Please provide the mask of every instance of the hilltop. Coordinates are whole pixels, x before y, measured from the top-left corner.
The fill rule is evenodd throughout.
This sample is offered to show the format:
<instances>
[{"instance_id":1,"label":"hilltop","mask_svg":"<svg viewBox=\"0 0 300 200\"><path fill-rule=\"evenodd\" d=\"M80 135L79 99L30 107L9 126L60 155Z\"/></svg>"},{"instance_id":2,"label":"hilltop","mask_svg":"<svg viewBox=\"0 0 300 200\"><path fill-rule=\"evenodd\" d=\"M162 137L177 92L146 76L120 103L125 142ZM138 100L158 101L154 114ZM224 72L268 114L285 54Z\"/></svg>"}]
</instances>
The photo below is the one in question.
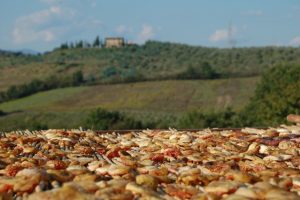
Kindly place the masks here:
<instances>
[{"instance_id":1,"label":"hilltop","mask_svg":"<svg viewBox=\"0 0 300 200\"><path fill-rule=\"evenodd\" d=\"M17 85L28 83L34 79L44 80L54 75L63 78L77 71L82 71L85 81L93 84L106 83L135 82L149 80L184 79L208 79L259 76L266 70L283 63L287 64L300 62L300 48L284 47L239 48L225 49L191 46L180 44L152 41L149 41L143 45L135 45L117 49L97 48L67 48L62 49L58 48L50 52L40 55L29 55L0 53L0 91L4 91L13 85Z\"/></svg>"}]
</instances>

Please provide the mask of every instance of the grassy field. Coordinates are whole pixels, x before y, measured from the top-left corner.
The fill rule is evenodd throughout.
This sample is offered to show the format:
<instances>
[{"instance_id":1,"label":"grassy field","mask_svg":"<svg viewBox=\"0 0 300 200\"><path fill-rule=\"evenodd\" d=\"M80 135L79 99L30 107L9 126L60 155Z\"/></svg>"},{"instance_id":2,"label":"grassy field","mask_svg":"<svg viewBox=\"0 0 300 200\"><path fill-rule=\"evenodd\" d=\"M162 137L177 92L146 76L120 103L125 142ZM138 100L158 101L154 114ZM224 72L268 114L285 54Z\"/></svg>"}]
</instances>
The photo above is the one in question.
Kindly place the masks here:
<instances>
[{"instance_id":1,"label":"grassy field","mask_svg":"<svg viewBox=\"0 0 300 200\"><path fill-rule=\"evenodd\" d=\"M235 110L239 110L245 106L254 92L256 84L259 80L258 76L250 78L223 79L215 80L207 80L165 81L145 82L126 84L103 85L58 89L40 93L24 98L0 104L0 110L10 113L8 115L0 118L0 126L3 130L7 130L22 126L33 121L45 121L50 128L70 128L78 126L83 122L89 110L101 107L110 110L114 110L121 111L138 118L147 118L147 116L156 116L173 115L177 116L187 111L198 110L205 111L221 111L230 106Z\"/></svg>"}]
</instances>

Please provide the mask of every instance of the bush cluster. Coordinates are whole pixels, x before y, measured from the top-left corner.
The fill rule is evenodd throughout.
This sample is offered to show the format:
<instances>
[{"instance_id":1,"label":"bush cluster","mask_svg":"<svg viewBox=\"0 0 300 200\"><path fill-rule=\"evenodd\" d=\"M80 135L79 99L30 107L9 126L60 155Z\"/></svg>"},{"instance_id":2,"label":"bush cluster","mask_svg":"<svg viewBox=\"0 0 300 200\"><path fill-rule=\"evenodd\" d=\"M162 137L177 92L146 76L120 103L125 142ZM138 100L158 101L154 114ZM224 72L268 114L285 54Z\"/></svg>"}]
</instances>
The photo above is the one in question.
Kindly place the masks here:
<instances>
[{"instance_id":1,"label":"bush cluster","mask_svg":"<svg viewBox=\"0 0 300 200\"><path fill-rule=\"evenodd\" d=\"M277 125L281 123L286 123L286 116L289 114L300 114L300 64L293 64L289 65L280 65L273 68L267 72L263 74L262 80L258 85L256 89L255 96L251 100L250 104L245 108L243 114L250 124L257 125L269 126L273 125Z\"/></svg>"},{"instance_id":2,"label":"bush cluster","mask_svg":"<svg viewBox=\"0 0 300 200\"><path fill-rule=\"evenodd\" d=\"M84 126L87 128L97 130L111 130L132 129L139 129L143 128L143 126L142 122L133 119L124 115L119 112L115 111L108 111L101 108L98 108L90 113L87 118Z\"/></svg>"}]
</instances>

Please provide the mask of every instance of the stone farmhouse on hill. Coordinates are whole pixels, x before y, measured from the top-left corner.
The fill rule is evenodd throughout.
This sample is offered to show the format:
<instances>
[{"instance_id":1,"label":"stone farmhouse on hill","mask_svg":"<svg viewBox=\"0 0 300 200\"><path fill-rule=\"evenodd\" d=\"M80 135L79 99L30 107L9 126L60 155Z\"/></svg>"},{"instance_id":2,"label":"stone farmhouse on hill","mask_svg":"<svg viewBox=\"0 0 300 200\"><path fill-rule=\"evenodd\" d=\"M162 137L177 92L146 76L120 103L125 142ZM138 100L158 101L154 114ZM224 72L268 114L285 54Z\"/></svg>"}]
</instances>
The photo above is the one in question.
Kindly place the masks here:
<instances>
[{"instance_id":1,"label":"stone farmhouse on hill","mask_svg":"<svg viewBox=\"0 0 300 200\"><path fill-rule=\"evenodd\" d=\"M114 47L118 48L123 47L125 46L125 42L124 38L120 37L107 37L109 38L105 38L105 45L104 43L105 48L110 48Z\"/></svg>"}]
</instances>

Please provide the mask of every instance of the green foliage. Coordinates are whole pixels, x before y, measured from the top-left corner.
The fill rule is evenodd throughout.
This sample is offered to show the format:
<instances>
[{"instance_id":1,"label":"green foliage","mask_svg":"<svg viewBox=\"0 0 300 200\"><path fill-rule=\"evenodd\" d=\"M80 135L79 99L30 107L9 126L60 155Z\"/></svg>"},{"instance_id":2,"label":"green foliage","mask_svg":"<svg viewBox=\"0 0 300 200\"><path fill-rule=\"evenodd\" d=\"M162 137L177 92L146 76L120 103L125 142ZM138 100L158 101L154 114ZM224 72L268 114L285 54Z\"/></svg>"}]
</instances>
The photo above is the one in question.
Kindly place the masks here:
<instances>
[{"instance_id":1,"label":"green foliage","mask_svg":"<svg viewBox=\"0 0 300 200\"><path fill-rule=\"evenodd\" d=\"M113 66L112 66L105 68L102 73L102 77L104 78L108 78L118 75L119 72L117 68Z\"/></svg>"},{"instance_id":2,"label":"green foliage","mask_svg":"<svg viewBox=\"0 0 300 200\"><path fill-rule=\"evenodd\" d=\"M211 128L221 127L224 128L240 127L243 125L240 117L238 113L231 110L233 109L229 108L228 108L224 111L218 112L208 112L208 113L197 111L188 112L179 119L178 123L178 127L181 128L195 129L206 128L210 127Z\"/></svg>"},{"instance_id":3,"label":"green foliage","mask_svg":"<svg viewBox=\"0 0 300 200\"><path fill-rule=\"evenodd\" d=\"M0 109L6 112L11 112L20 110L37 111L45 111L44 107L49 111L65 110L72 111L94 109L101 105L102 108L116 110L124 112L145 113L152 113L159 116L164 113L175 114L181 114L187 110L196 109L201 109L201 111L206 112L211 110L220 111L229 106L236 110L241 110L248 102L250 97L254 94L255 86L259 79L257 78L239 78L235 79L201 80L157 81L126 84L113 84L88 86L65 88L57 89L32 95L28 97L0 104ZM46 81L48 83L54 78ZM65 124L70 123L67 120ZM172 122L172 118L168 121Z\"/></svg>"},{"instance_id":4,"label":"green foliage","mask_svg":"<svg viewBox=\"0 0 300 200\"><path fill-rule=\"evenodd\" d=\"M178 78L181 79L197 79L199 75L199 74L195 68L190 66L189 67L184 72L178 75Z\"/></svg>"},{"instance_id":5,"label":"green foliage","mask_svg":"<svg viewBox=\"0 0 300 200\"><path fill-rule=\"evenodd\" d=\"M81 85L84 81L84 79L82 71L78 71L72 74L72 85L70 86L77 86Z\"/></svg>"},{"instance_id":6,"label":"green foliage","mask_svg":"<svg viewBox=\"0 0 300 200\"><path fill-rule=\"evenodd\" d=\"M136 69L134 68L127 67L127 70L123 70L121 73L121 82L127 82L125 83L133 82L137 82L146 80L144 75Z\"/></svg>"},{"instance_id":7,"label":"green foliage","mask_svg":"<svg viewBox=\"0 0 300 200\"><path fill-rule=\"evenodd\" d=\"M26 126L26 130L27 129L31 131L36 130L47 130L48 128L47 124L44 123L34 119L25 119Z\"/></svg>"},{"instance_id":8,"label":"green foliage","mask_svg":"<svg viewBox=\"0 0 300 200\"><path fill-rule=\"evenodd\" d=\"M296 114L300 114L300 94L299 90L300 86L300 64L296 64L294 65L280 65L273 68L264 74L262 78L261 82L257 87L254 98L252 99L250 104L246 107L244 115L247 116L248 120L250 124L259 125L277 125L281 123L284 123L287 115L292 113Z\"/></svg>"},{"instance_id":9,"label":"green foliage","mask_svg":"<svg viewBox=\"0 0 300 200\"><path fill-rule=\"evenodd\" d=\"M200 67L200 78L207 79L212 79L219 78L219 75L212 67L208 62L204 62Z\"/></svg>"},{"instance_id":10,"label":"green foliage","mask_svg":"<svg viewBox=\"0 0 300 200\"><path fill-rule=\"evenodd\" d=\"M80 41L75 44L75 48L83 48L83 44L84 45L82 40Z\"/></svg>"},{"instance_id":11,"label":"green foliage","mask_svg":"<svg viewBox=\"0 0 300 200\"><path fill-rule=\"evenodd\" d=\"M299 91L300 85L300 64L291 64L289 65L280 65L272 68L264 73L261 80L251 101L241 113L228 108L222 111L209 112L202 109L212 105L208 105L211 100L199 106L203 111L194 111L175 116L163 117L152 118L144 117L139 117L135 119L119 112L113 112L101 109L97 109L89 114L84 125L88 128L99 129L122 129L151 128L167 128L170 126L178 128L191 128L224 127L263 126L269 126L278 125L285 122L286 116L291 113L300 114L300 95ZM26 86L18 87L15 86L10 88L5 95L14 98L20 96L19 90L24 92L20 94L29 94L26 92L31 90L27 88L36 88L35 90L43 89L47 84L47 88L56 87L60 79L53 77L44 82L36 79ZM133 107L127 106L125 100L121 98L122 109L133 109L138 106L145 109L145 105L140 103L145 103L145 101L154 102L157 100L151 96L158 95L143 85L138 92L139 96L143 96L143 91L146 90L146 98L142 98L141 102L134 101ZM177 101L171 102L170 97L168 98L168 104L163 104L163 89L158 92L159 105L151 105L148 111L158 107L162 110L168 111L172 108L167 105L172 103L172 107L181 106L187 107L188 106ZM106 97L110 96L109 103L125 94L120 91L126 91L130 93L125 98L126 100L136 94L131 92L135 89L134 84L130 84L130 89L127 90L119 84L119 90L114 98L110 92ZM242 82L234 82L229 88L230 90L234 89L234 95L242 92L231 86L241 86ZM184 90L179 92L180 97L190 95L185 91L192 86L184 85ZM190 82L197 83L197 87L203 92L202 86L208 81L192 81ZM77 72L70 80L82 80L81 72ZM206 98L212 89L206 88L205 92L200 94ZM179 81L182 83L170 87L179 90L179 86L188 81ZM223 91L229 84L225 82L220 82ZM101 105L108 101L107 97L103 102L93 102L94 105ZM199 98L189 96L189 101L194 101ZM125 72L119 67L118 76ZM173 92L168 92L171 97L177 99ZM83 103L76 106L82 106L84 103L84 99L80 99ZM159 86L164 87L163 82L159 82ZM112 86L106 85L111 88L105 91L112 91ZM214 83L214 90L219 90ZM249 89L244 88L245 92L249 93ZM210 82L218 82L222 80L209 81ZM134 68L128 67L125 71ZM100 96L93 98L99 100ZM196 89L194 89L194 94L197 94ZM170 82L164 85L170 86ZM77 81L72 81L73 85ZM70 103L66 101L64 105ZM95 91L94 88L89 91ZM235 98L239 97L235 95Z\"/></svg>"},{"instance_id":12,"label":"green foliage","mask_svg":"<svg viewBox=\"0 0 300 200\"><path fill-rule=\"evenodd\" d=\"M44 81L36 79L33 80L29 83L16 86L14 85L10 87L9 88L6 92L0 92L0 102L3 102L28 96L34 94L38 92L45 91L49 90L63 87L78 86L84 83L84 79L82 71L75 71L71 76L67 76L63 78L61 78L57 76L51 76L45 79Z\"/></svg>"},{"instance_id":13,"label":"green foliage","mask_svg":"<svg viewBox=\"0 0 300 200\"><path fill-rule=\"evenodd\" d=\"M101 43L99 37L100 36L97 36L93 43L93 47L101 47Z\"/></svg>"},{"instance_id":14,"label":"green foliage","mask_svg":"<svg viewBox=\"0 0 300 200\"><path fill-rule=\"evenodd\" d=\"M6 95L2 95L4 96L8 99L15 99L20 97L17 87L18 86L12 86L7 90Z\"/></svg>"},{"instance_id":15,"label":"green foliage","mask_svg":"<svg viewBox=\"0 0 300 200\"><path fill-rule=\"evenodd\" d=\"M62 45L61 43L60 49L65 50L63 49L68 49L69 48L68 43L63 43Z\"/></svg>"},{"instance_id":16,"label":"green foliage","mask_svg":"<svg viewBox=\"0 0 300 200\"><path fill-rule=\"evenodd\" d=\"M131 118L125 116L118 112L112 112L104 110L104 109L99 108L90 113L86 121L86 127L89 128L96 130L106 130L113 129L111 130L126 129L138 129L142 128L142 123L139 121L134 120Z\"/></svg>"},{"instance_id":17,"label":"green foliage","mask_svg":"<svg viewBox=\"0 0 300 200\"><path fill-rule=\"evenodd\" d=\"M110 67L105 68L102 72L101 77L105 80L111 83L121 83L125 82L126 83L133 82L137 82L145 80L145 76L135 68L127 66L119 67L110 66Z\"/></svg>"},{"instance_id":18,"label":"green foliage","mask_svg":"<svg viewBox=\"0 0 300 200\"><path fill-rule=\"evenodd\" d=\"M14 99L21 98L28 95L36 93L37 91L41 91L45 90L45 86L43 82L39 80L32 80L30 83L17 86L11 86L6 92L3 93L5 94L1 95L5 97L5 100L9 100Z\"/></svg>"},{"instance_id":19,"label":"green foliage","mask_svg":"<svg viewBox=\"0 0 300 200\"><path fill-rule=\"evenodd\" d=\"M114 74L104 75L100 77L100 82L104 79L105 83L110 82L116 82L116 77L122 79L122 70L128 68L134 68L140 76L135 76L134 81L174 79L211 79L222 78L259 76L265 71L281 63L288 64L300 62L300 48L284 47L241 48L235 48L225 49L189 46L188 45L165 42L149 41L142 45L129 45L122 48L111 49L109 48L91 48L84 51L77 51L80 49L68 49L68 53L69 59L76 60L82 63L83 66L88 65L88 61L101 63L99 68L95 69L97 74L102 73L105 69L113 66L115 69ZM94 41L95 45L98 44L97 37Z\"/></svg>"},{"instance_id":20,"label":"green foliage","mask_svg":"<svg viewBox=\"0 0 300 200\"><path fill-rule=\"evenodd\" d=\"M86 79L86 81L85 81L87 85L91 85L95 84L96 80L96 78L94 74L89 74Z\"/></svg>"},{"instance_id":21,"label":"green foliage","mask_svg":"<svg viewBox=\"0 0 300 200\"><path fill-rule=\"evenodd\" d=\"M20 54L0 52L0 67L2 76L0 84L7 91L0 93L0 102L6 101L30 95L36 92L48 90L61 87L78 86L86 83L83 78L82 72L78 71L74 74L74 69L67 65L74 64L79 66L83 73L93 75L87 78L89 83L102 83L133 82L147 80L176 79L208 79L240 77L263 75L262 83L258 86L255 96L247 107L241 114L228 110L221 112L205 113L195 112L189 113L179 118L178 126L186 128L240 126L242 121L242 125L265 126L281 124L288 113L300 113L300 96L299 92L300 84L300 69L299 65L300 61L300 48L282 47L247 48L222 49L190 46L186 45L149 41L144 45L127 46L119 49L94 48L80 49L90 47L88 43L81 41L76 44L70 45L78 48L70 48L62 50L58 50L39 56L27 56ZM128 94L127 98L131 100L130 104L123 106L128 101L113 101L120 98L109 92L110 104L105 108L114 109L121 105L118 109L129 110L138 107L139 111L161 108L168 111L181 112L192 104L191 109L199 108L214 107L217 101L210 101L220 97L221 101L226 95L223 89L213 87L201 89L205 82L199 82L197 86L201 91L196 90L189 86L180 88L180 84L176 85L181 96L177 96L172 89L161 90L161 84L153 89L148 90L147 95L143 94L144 86L137 95L132 95L132 89L125 90ZM239 94L239 84L229 84L223 83L229 92L232 100L229 105L235 104L242 107L248 98L251 84L244 85L243 94ZM164 119L155 121L150 127L166 127L173 120L171 116L168 121ZM11 84L6 84L5 77L13 73L17 74L10 79ZM183 93L187 95L197 95L185 101L181 98ZM235 101L236 95L244 96L244 100ZM173 105L165 104L171 99L177 99ZM101 105L107 101L96 102L94 106ZM169 97L164 97L163 92L168 93ZM22 70L26 68L26 77ZM34 78L35 71L39 74ZM151 94L152 90L159 92ZM142 99L136 100L131 96ZM211 91L218 91L217 95ZM14 80L23 80L15 83ZM226 107L222 105L217 109ZM206 97L199 100L202 96Z\"/></svg>"},{"instance_id":22,"label":"green foliage","mask_svg":"<svg viewBox=\"0 0 300 200\"><path fill-rule=\"evenodd\" d=\"M189 66L185 71L177 76L179 80L180 79L215 79L219 77L219 75L211 66L208 62L203 62L198 68L196 67Z\"/></svg>"},{"instance_id":23,"label":"green foliage","mask_svg":"<svg viewBox=\"0 0 300 200\"><path fill-rule=\"evenodd\" d=\"M1 110L0 111L0 117L3 116L5 116L7 113Z\"/></svg>"},{"instance_id":24,"label":"green foliage","mask_svg":"<svg viewBox=\"0 0 300 200\"><path fill-rule=\"evenodd\" d=\"M10 86L27 83L34 79L44 79L52 75L63 77L70 76L74 71L73 64L80 67L84 74L95 74L96 83L108 83L142 81L147 80L186 79L206 79L259 76L265 71L279 64L287 64L300 63L300 48L284 47L239 48L227 49L200 47L179 44L153 41L149 41L142 45L128 45L122 48L87 48L88 44L84 41L73 43L68 43L68 49L63 49L58 48L51 52L35 56L29 56L4 52L0 56L0 90L7 90ZM107 76L102 71L111 66L116 68L116 74Z\"/></svg>"}]
</instances>

